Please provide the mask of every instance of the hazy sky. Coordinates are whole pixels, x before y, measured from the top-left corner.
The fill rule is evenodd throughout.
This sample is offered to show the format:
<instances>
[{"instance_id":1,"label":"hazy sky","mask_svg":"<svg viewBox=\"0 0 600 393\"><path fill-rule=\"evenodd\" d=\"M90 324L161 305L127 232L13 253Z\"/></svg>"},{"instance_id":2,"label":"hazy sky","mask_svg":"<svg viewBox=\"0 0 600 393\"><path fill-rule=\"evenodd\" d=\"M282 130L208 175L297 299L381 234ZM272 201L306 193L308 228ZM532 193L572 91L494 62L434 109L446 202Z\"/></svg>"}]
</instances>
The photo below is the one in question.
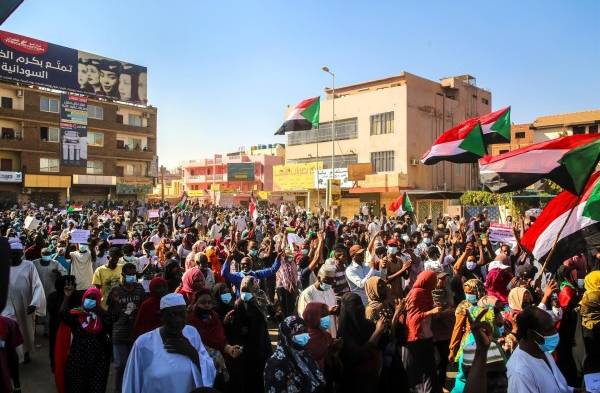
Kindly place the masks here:
<instances>
[{"instance_id":1,"label":"hazy sky","mask_svg":"<svg viewBox=\"0 0 600 393\"><path fill-rule=\"evenodd\" d=\"M478 85L492 91L494 109L511 104L513 122L529 122L539 115L600 108L600 2L593 0L563 1L388 1L316 0L308 1L262 0L251 1L157 0L26 0L0 28L5 30L149 67L148 90L149 102L158 107L159 158L164 165L173 166L180 162L259 143L284 142L284 138L272 136L283 120L285 106L322 93L331 79L319 69L326 64L335 72L340 85L397 74L404 70L435 80L445 76L469 73L476 77Z\"/></svg>"}]
</instances>

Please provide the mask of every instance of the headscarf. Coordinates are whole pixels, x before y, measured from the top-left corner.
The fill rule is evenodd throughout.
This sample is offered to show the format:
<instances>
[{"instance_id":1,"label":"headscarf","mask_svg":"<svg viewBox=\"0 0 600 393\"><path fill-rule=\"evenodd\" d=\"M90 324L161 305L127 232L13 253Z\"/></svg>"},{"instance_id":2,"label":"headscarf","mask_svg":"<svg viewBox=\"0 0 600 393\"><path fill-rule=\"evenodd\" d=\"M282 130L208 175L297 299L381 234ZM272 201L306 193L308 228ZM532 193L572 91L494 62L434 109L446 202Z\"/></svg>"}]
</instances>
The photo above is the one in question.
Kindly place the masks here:
<instances>
[{"instance_id":1,"label":"headscarf","mask_svg":"<svg viewBox=\"0 0 600 393\"><path fill-rule=\"evenodd\" d=\"M186 271L182 277L182 283L180 287L176 291L184 296L188 305L194 304L196 300L198 292L205 287L205 278L199 267L196 267L187 271Z\"/></svg>"},{"instance_id":2,"label":"headscarf","mask_svg":"<svg viewBox=\"0 0 600 393\"><path fill-rule=\"evenodd\" d=\"M281 266L276 273L276 279L278 283L278 286L280 286L290 293L294 293L297 289L298 273L296 263L292 259L288 259L286 256L281 259Z\"/></svg>"},{"instance_id":3,"label":"headscarf","mask_svg":"<svg viewBox=\"0 0 600 393\"><path fill-rule=\"evenodd\" d=\"M575 287L573 284L572 272L576 270L575 266L570 265L566 265L562 264L564 265L559 266L556 272L556 279L559 284L559 290L562 290L566 286L571 288L575 291Z\"/></svg>"},{"instance_id":4,"label":"headscarf","mask_svg":"<svg viewBox=\"0 0 600 393\"><path fill-rule=\"evenodd\" d=\"M248 292L252 293L253 297L251 301L255 302L256 305L266 320L268 316L268 310L269 302L268 298L264 292L260 288L258 279L252 276L245 276L242 280L240 286L240 292Z\"/></svg>"},{"instance_id":5,"label":"headscarf","mask_svg":"<svg viewBox=\"0 0 600 393\"><path fill-rule=\"evenodd\" d=\"M312 357L319 365L323 370L325 358L328 352L329 348L333 341L331 335L325 330L320 327L321 318L329 315L328 308L326 304L315 302L310 302L305 308L302 316L308 329L310 340L307 346L308 351Z\"/></svg>"},{"instance_id":6,"label":"headscarf","mask_svg":"<svg viewBox=\"0 0 600 393\"><path fill-rule=\"evenodd\" d=\"M157 259L158 263L162 266L164 266L167 262L167 253L171 247L167 247L167 243L171 244L170 243L170 239L166 238L162 238L159 243L159 244L156 249Z\"/></svg>"},{"instance_id":7,"label":"headscarf","mask_svg":"<svg viewBox=\"0 0 600 393\"><path fill-rule=\"evenodd\" d=\"M473 278L468 280L463 283L463 287L466 293L470 293L476 295L478 299L485 295L485 288L483 283L481 280Z\"/></svg>"},{"instance_id":8,"label":"headscarf","mask_svg":"<svg viewBox=\"0 0 600 393\"><path fill-rule=\"evenodd\" d=\"M205 242L202 240L197 240L193 245L191 249L191 252L186 256L185 261L185 269L186 271L196 266L195 257L196 254L201 252L204 248Z\"/></svg>"},{"instance_id":9,"label":"headscarf","mask_svg":"<svg viewBox=\"0 0 600 393\"><path fill-rule=\"evenodd\" d=\"M225 333L224 328L218 314L215 311L211 310L206 313L205 318L202 318L199 314L199 308L195 302L188 309L188 314L187 319L188 323L197 329L201 337L203 344L220 351L224 350L226 343ZM209 289L204 288L198 291L196 301L203 295L208 295L212 297L211 293Z\"/></svg>"},{"instance_id":10,"label":"headscarf","mask_svg":"<svg viewBox=\"0 0 600 393\"><path fill-rule=\"evenodd\" d=\"M406 305L407 315L406 322L408 330L408 341L416 341L420 336L424 327L424 320L430 321L423 314L434 307L432 292L435 288L437 283L437 274L431 271L423 271L418 275L412 288L408 293Z\"/></svg>"},{"instance_id":11,"label":"headscarf","mask_svg":"<svg viewBox=\"0 0 600 393\"><path fill-rule=\"evenodd\" d=\"M191 233L187 233L183 238L182 241L182 245L184 249L192 251L193 243L194 238L192 234Z\"/></svg>"},{"instance_id":12,"label":"headscarf","mask_svg":"<svg viewBox=\"0 0 600 393\"><path fill-rule=\"evenodd\" d=\"M365 284L365 292L368 299L368 303L365 310L365 315L367 319L373 321L379 318L380 313L386 308L385 300L384 296L379 289L378 284L384 281L379 277L374 276L369 278Z\"/></svg>"},{"instance_id":13,"label":"headscarf","mask_svg":"<svg viewBox=\"0 0 600 393\"><path fill-rule=\"evenodd\" d=\"M205 253L209 261L210 267L212 271L215 278L215 283L220 283L225 282L221 275L221 265L215 247L210 246L205 249Z\"/></svg>"},{"instance_id":14,"label":"headscarf","mask_svg":"<svg viewBox=\"0 0 600 393\"><path fill-rule=\"evenodd\" d=\"M176 274L172 272L176 268L180 269L180 262L174 259L170 259L166 264L164 271L164 277L168 283L169 291L173 292L178 288L181 283L181 277L179 276L179 272Z\"/></svg>"},{"instance_id":15,"label":"headscarf","mask_svg":"<svg viewBox=\"0 0 600 393\"><path fill-rule=\"evenodd\" d=\"M343 294L340 311L339 320L338 337L344 339L356 340L361 345L367 342L374 330L374 324L365 318L365 308L359 295L352 292Z\"/></svg>"},{"instance_id":16,"label":"headscarf","mask_svg":"<svg viewBox=\"0 0 600 393\"><path fill-rule=\"evenodd\" d=\"M523 311L523 302L525 295L528 291L525 287L517 287L512 289L509 293L508 298L508 303L509 307L512 311L516 311L520 312Z\"/></svg>"},{"instance_id":17,"label":"headscarf","mask_svg":"<svg viewBox=\"0 0 600 393\"><path fill-rule=\"evenodd\" d=\"M584 286L586 290L582 297L582 300L580 301L581 307L580 313L582 318L582 325L588 329L593 329L600 321L600 271L593 271L586 275L584 282Z\"/></svg>"},{"instance_id":18,"label":"headscarf","mask_svg":"<svg viewBox=\"0 0 600 393\"><path fill-rule=\"evenodd\" d=\"M306 332L306 328L302 319L296 316L290 316L280 323L278 345L274 353L265 365L264 377L265 383L265 391L276 393L280 393L293 391L298 392L313 392L323 389L325 385L325 380L321 370L305 348L301 349L294 345L292 340L292 336Z\"/></svg>"},{"instance_id":19,"label":"headscarf","mask_svg":"<svg viewBox=\"0 0 600 393\"><path fill-rule=\"evenodd\" d=\"M137 314L133 332L134 339L143 334L152 330L162 325L160 314L160 300L161 298L157 292L157 287L162 284L163 285L168 286L167 281L161 277L154 277L149 284L149 289L150 295L141 305Z\"/></svg>"},{"instance_id":20,"label":"headscarf","mask_svg":"<svg viewBox=\"0 0 600 393\"><path fill-rule=\"evenodd\" d=\"M71 314L77 316L79 323L84 330L89 333L96 334L102 331L103 326L102 321L98 314L101 309L100 307L102 295L100 290L95 287L90 287L84 293L81 302L83 306L85 298L93 298L96 302L95 308L91 310L87 310L82 307L76 308L71 310Z\"/></svg>"},{"instance_id":21,"label":"headscarf","mask_svg":"<svg viewBox=\"0 0 600 393\"><path fill-rule=\"evenodd\" d=\"M495 260L488 266L488 274L486 278L485 286L487 293L496 297L503 303L507 303L508 291L507 287L514 276L509 268L508 263L508 256L502 253L495 257Z\"/></svg>"}]
</instances>

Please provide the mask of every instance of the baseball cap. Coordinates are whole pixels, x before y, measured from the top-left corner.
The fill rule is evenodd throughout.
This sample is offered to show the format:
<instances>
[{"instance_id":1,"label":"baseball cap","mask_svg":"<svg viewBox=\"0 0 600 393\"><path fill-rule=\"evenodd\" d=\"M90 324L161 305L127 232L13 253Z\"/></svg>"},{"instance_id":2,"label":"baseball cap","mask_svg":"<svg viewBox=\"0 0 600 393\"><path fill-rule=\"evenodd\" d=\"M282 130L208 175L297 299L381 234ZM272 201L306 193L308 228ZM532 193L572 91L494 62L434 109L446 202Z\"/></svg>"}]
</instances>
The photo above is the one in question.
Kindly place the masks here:
<instances>
[{"instance_id":1,"label":"baseball cap","mask_svg":"<svg viewBox=\"0 0 600 393\"><path fill-rule=\"evenodd\" d=\"M354 246L350 247L349 252L350 257L352 257L357 254L363 253L364 251L365 250L358 245L352 245Z\"/></svg>"},{"instance_id":2,"label":"baseball cap","mask_svg":"<svg viewBox=\"0 0 600 393\"><path fill-rule=\"evenodd\" d=\"M534 266L528 263L527 263L517 267L516 272L517 270L517 276L520 278L533 278L538 271L538 269Z\"/></svg>"}]
</instances>

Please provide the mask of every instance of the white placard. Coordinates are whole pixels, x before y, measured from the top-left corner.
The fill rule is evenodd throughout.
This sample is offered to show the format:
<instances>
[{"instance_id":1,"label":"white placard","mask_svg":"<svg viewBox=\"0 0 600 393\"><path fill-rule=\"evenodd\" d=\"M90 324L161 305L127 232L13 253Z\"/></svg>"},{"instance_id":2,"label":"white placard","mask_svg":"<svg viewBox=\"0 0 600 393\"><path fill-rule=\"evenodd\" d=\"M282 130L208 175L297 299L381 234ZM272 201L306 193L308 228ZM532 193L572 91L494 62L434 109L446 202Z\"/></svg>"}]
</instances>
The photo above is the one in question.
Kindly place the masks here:
<instances>
[{"instance_id":1,"label":"white placard","mask_svg":"<svg viewBox=\"0 0 600 393\"><path fill-rule=\"evenodd\" d=\"M128 244L130 240L126 239L116 238L118 239L114 239L108 240L110 245L121 245Z\"/></svg>"},{"instance_id":2,"label":"white placard","mask_svg":"<svg viewBox=\"0 0 600 393\"><path fill-rule=\"evenodd\" d=\"M512 244L516 242L513 230L511 226L494 223L491 223L489 229L489 240L492 242L496 242L507 243Z\"/></svg>"},{"instance_id":3,"label":"white placard","mask_svg":"<svg viewBox=\"0 0 600 393\"><path fill-rule=\"evenodd\" d=\"M150 209L152 210L148 210L148 218L159 218L159 210L157 209Z\"/></svg>"},{"instance_id":4,"label":"white placard","mask_svg":"<svg viewBox=\"0 0 600 393\"><path fill-rule=\"evenodd\" d=\"M40 221L35 218L36 217L31 216L27 216L24 221L24 228L28 230L35 230L38 228Z\"/></svg>"},{"instance_id":5,"label":"white placard","mask_svg":"<svg viewBox=\"0 0 600 393\"><path fill-rule=\"evenodd\" d=\"M331 177L332 169L322 169L315 171L314 178L314 187L324 189L327 187L327 182ZM353 182L348 180L348 168L335 168L335 174L334 179L340 180L340 188L353 188Z\"/></svg>"},{"instance_id":6,"label":"white placard","mask_svg":"<svg viewBox=\"0 0 600 393\"><path fill-rule=\"evenodd\" d=\"M87 244L90 236L90 230L74 229L70 234L71 236L70 243L75 244Z\"/></svg>"}]
</instances>

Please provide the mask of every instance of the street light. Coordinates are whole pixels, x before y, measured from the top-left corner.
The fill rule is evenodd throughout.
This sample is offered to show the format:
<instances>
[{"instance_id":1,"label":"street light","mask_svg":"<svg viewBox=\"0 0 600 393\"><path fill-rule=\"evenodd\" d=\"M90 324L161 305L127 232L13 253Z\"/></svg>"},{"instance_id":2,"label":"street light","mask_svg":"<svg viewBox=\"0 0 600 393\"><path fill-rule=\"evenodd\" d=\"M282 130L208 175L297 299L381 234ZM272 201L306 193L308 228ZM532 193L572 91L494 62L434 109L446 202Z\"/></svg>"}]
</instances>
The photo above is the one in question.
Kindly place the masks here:
<instances>
[{"instance_id":1,"label":"street light","mask_svg":"<svg viewBox=\"0 0 600 393\"><path fill-rule=\"evenodd\" d=\"M323 66L322 71L326 72L332 76L332 93L333 97L332 104L332 146L331 167L331 179L334 179L335 166L334 162L335 148L335 74L327 66Z\"/></svg>"}]
</instances>

